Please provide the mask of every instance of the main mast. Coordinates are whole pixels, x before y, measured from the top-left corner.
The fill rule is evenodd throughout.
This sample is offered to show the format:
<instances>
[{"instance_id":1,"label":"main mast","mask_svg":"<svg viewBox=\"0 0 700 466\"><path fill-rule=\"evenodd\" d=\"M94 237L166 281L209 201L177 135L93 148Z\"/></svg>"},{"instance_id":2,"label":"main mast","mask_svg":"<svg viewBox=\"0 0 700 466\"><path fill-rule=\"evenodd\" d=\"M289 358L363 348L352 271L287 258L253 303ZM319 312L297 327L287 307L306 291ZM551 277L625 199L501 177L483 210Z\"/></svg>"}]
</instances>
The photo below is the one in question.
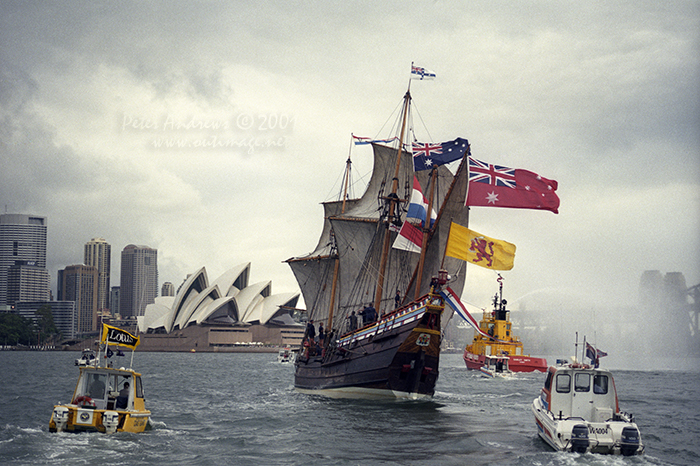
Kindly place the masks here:
<instances>
[{"instance_id":1,"label":"main mast","mask_svg":"<svg viewBox=\"0 0 700 466\"><path fill-rule=\"evenodd\" d=\"M374 302L374 308L379 312L383 293L384 281L391 237L389 230L389 224L394 215L398 201L397 190L398 192L398 179L403 148L403 144L405 133L408 113L411 97L409 88L404 97L404 101L402 122L395 171L392 181L392 189L389 198L389 210L386 224L385 225L386 231L384 237L383 246L377 285Z\"/></svg>"}]
</instances>

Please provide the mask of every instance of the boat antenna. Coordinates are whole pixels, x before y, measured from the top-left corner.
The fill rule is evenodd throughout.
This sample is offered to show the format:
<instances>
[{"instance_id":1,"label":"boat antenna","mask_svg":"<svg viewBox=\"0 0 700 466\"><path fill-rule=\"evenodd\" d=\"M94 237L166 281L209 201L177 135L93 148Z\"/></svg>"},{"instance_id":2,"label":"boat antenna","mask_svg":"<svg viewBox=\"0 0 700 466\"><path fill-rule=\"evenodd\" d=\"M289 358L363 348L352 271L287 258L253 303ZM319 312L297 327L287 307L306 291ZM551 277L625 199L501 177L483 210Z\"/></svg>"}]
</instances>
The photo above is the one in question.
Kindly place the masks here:
<instances>
[{"instance_id":1,"label":"boat antenna","mask_svg":"<svg viewBox=\"0 0 700 466\"><path fill-rule=\"evenodd\" d=\"M502 299L503 284L503 278L500 273L497 273L498 276L497 281L499 284L499 297L498 299L502 306L503 298Z\"/></svg>"}]
</instances>

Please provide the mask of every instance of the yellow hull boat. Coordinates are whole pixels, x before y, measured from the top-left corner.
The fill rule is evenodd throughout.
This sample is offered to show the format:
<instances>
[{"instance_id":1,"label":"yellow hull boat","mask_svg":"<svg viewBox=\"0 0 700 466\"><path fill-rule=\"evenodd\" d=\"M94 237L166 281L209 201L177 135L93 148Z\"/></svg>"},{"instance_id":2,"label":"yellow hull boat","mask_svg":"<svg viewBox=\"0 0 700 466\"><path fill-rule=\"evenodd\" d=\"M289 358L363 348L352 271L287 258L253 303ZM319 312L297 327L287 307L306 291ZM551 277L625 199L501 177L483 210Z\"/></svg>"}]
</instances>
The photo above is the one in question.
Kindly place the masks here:
<instances>
[{"instance_id":1,"label":"yellow hull boat","mask_svg":"<svg viewBox=\"0 0 700 466\"><path fill-rule=\"evenodd\" d=\"M103 367L99 367L100 355L99 353L93 364L81 365L79 377L70 403L55 405L49 422L49 432L98 432L107 433L124 432L139 433L150 428L150 412L145 407L145 400L141 375L130 368L113 368L110 363ZM139 344L139 338L134 336L123 330L103 324L101 343L101 350L105 348L106 358L111 357L113 353L109 348L110 344L129 347L133 349Z\"/></svg>"},{"instance_id":2,"label":"yellow hull boat","mask_svg":"<svg viewBox=\"0 0 700 466\"><path fill-rule=\"evenodd\" d=\"M145 408L145 401L140 374L128 369L80 367L80 375L70 404L55 405L49 424L49 432L100 432L105 433L124 432L141 433L148 427L151 412Z\"/></svg>"}]
</instances>

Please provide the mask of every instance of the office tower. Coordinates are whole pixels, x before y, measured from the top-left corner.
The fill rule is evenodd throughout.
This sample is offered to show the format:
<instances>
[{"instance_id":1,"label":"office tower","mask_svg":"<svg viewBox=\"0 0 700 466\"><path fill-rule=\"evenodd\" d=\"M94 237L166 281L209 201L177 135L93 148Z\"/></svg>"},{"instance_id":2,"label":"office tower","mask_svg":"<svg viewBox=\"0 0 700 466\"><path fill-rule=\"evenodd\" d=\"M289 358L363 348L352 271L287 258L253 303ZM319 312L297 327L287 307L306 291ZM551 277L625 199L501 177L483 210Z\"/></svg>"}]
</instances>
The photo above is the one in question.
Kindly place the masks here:
<instances>
[{"instance_id":1,"label":"office tower","mask_svg":"<svg viewBox=\"0 0 700 466\"><path fill-rule=\"evenodd\" d=\"M77 314L77 330L78 334L93 332L98 330L97 301L97 294L98 272L95 267L84 265L70 265L63 270L59 270L57 278L58 286L58 299L62 301L74 301Z\"/></svg>"},{"instance_id":2,"label":"office tower","mask_svg":"<svg viewBox=\"0 0 700 466\"><path fill-rule=\"evenodd\" d=\"M0 219L0 307L8 306L8 273L11 267L16 265L41 269L46 269L47 222L45 217L32 216L21 214L1 214ZM13 290L14 296L26 294L26 288L39 287L29 291L30 294L39 295L48 294L49 287L47 283L37 277L42 273L34 269L15 271L13 278L15 286L20 288ZM16 282L18 275L20 282ZM27 277L27 281L22 280Z\"/></svg>"},{"instance_id":3,"label":"office tower","mask_svg":"<svg viewBox=\"0 0 700 466\"><path fill-rule=\"evenodd\" d=\"M170 282L164 282L161 289L161 296L175 296L175 290L174 285Z\"/></svg>"},{"instance_id":4,"label":"office tower","mask_svg":"<svg viewBox=\"0 0 700 466\"><path fill-rule=\"evenodd\" d=\"M147 305L155 302L158 292L157 250L149 247L130 244L123 249L121 259L120 302L120 314L123 319L143 315Z\"/></svg>"},{"instance_id":5,"label":"office tower","mask_svg":"<svg viewBox=\"0 0 700 466\"><path fill-rule=\"evenodd\" d=\"M12 306L21 301L50 301L50 277L47 269L36 266L34 261L15 261L15 264L10 267L7 272L7 295L6 304Z\"/></svg>"},{"instance_id":6,"label":"office tower","mask_svg":"<svg viewBox=\"0 0 700 466\"><path fill-rule=\"evenodd\" d=\"M84 253L84 264L95 267L98 272L97 295L97 308L100 313L110 308L109 296L110 290L111 251L111 245L106 242L103 238L94 238L85 244Z\"/></svg>"}]
</instances>

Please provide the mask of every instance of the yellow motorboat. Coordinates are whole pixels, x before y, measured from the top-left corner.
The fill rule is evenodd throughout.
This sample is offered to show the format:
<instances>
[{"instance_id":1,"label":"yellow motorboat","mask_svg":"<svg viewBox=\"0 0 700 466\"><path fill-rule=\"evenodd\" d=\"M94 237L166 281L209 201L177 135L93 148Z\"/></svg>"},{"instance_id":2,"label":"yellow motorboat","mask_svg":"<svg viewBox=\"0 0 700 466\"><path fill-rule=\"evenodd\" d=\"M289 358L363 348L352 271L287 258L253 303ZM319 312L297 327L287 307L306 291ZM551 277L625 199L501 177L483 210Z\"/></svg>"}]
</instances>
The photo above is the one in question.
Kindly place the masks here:
<instances>
[{"instance_id":1,"label":"yellow motorboat","mask_svg":"<svg viewBox=\"0 0 700 466\"><path fill-rule=\"evenodd\" d=\"M97 365L80 367L80 374L70 403L55 405L49 424L49 432L97 432L108 433L123 432L140 433L148 428L151 412L145 408L145 399L141 375L130 368L101 367ZM105 346L105 351L110 354L109 343L134 348L138 345L138 338L120 329L103 324L102 342Z\"/></svg>"}]
</instances>

